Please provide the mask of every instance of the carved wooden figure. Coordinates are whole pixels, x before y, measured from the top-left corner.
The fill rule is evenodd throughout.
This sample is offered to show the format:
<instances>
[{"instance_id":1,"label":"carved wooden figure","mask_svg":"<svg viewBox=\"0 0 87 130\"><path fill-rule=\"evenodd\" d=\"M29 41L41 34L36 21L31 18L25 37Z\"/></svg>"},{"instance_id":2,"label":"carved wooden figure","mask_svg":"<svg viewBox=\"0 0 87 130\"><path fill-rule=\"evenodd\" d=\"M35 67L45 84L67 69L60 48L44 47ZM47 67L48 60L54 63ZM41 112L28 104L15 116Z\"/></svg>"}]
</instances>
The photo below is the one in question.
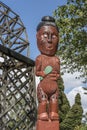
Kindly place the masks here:
<instances>
[{"instance_id":1,"label":"carved wooden figure","mask_svg":"<svg viewBox=\"0 0 87 130\"><path fill-rule=\"evenodd\" d=\"M56 52L58 47L59 37L59 31L54 18L50 16L44 16L42 19L42 20L37 27L37 32L36 36L37 40L37 44L38 48L41 53L36 59L36 76L40 76L40 83L38 84L37 91L37 95L39 104L38 107L37 124L37 130L48 130L50 127L50 130L53 130L55 127L55 130L59 130L59 123L58 118L59 120L58 111L58 88L57 79L59 78L60 74L60 61L58 57L56 56L55 55ZM42 127L45 126L44 128Z\"/></svg>"}]
</instances>

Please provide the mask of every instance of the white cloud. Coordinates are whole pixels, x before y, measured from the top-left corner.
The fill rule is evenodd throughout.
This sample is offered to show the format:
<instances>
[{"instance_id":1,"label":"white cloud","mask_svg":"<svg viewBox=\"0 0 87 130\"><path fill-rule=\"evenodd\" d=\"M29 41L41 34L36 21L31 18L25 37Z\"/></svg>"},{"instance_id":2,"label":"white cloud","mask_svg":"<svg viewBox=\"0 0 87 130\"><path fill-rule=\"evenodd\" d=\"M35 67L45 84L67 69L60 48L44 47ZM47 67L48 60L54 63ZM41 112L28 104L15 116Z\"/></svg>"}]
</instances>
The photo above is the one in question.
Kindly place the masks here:
<instances>
[{"instance_id":1,"label":"white cloud","mask_svg":"<svg viewBox=\"0 0 87 130\"><path fill-rule=\"evenodd\" d=\"M67 73L65 73L62 77L64 82L65 92L65 93L71 91L73 88L78 87L83 85L82 81L84 80L80 79L77 79L74 77L79 76L79 72L78 74L77 72L73 74ZM35 76L36 82L36 87L40 81L39 78L39 77Z\"/></svg>"},{"instance_id":2,"label":"white cloud","mask_svg":"<svg viewBox=\"0 0 87 130\"><path fill-rule=\"evenodd\" d=\"M73 105L75 101L75 97L78 92L81 96L81 101L84 112L87 112L87 95L83 93L85 93L86 92L87 94L87 91L82 88L82 86L78 87L77 87L73 89L67 94L66 95L69 101L71 106Z\"/></svg>"},{"instance_id":3,"label":"white cloud","mask_svg":"<svg viewBox=\"0 0 87 130\"><path fill-rule=\"evenodd\" d=\"M83 90L82 86L83 86L82 80L83 81L82 79L76 79L75 77L79 75L79 73L75 72L77 73L72 74L74 75L70 74L67 74L67 73L62 76L64 82L65 92L65 93L69 101L71 106L74 104L75 97L78 92L79 94L80 92L82 105L84 112L87 112L87 95L83 93L86 92L87 94L87 91ZM39 81L40 83L39 77L36 76L35 78L36 82L36 86L37 88Z\"/></svg>"},{"instance_id":4,"label":"white cloud","mask_svg":"<svg viewBox=\"0 0 87 130\"><path fill-rule=\"evenodd\" d=\"M81 74L77 72L73 73L75 74L65 73L62 77L64 82L65 92L66 93L70 91L74 88L81 86L83 86L83 82L82 84L83 79L82 78L80 79L76 79L76 77L77 77Z\"/></svg>"}]
</instances>

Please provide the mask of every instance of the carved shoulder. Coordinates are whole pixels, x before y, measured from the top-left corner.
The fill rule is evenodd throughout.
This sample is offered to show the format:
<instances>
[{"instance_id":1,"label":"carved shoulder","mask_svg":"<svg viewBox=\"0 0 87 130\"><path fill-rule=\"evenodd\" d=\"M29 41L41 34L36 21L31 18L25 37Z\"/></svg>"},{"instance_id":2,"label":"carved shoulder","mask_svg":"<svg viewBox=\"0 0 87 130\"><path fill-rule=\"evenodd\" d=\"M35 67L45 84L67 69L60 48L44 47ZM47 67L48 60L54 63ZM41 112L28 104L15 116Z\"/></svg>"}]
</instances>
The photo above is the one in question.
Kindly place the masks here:
<instances>
[{"instance_id":1,"label":"carved shoulder","mask_svg":"<svg viewBox=\"0 0 87 130\"><path fill-rule=\"evenodd\" d=\"M56 60L56 63L57 61L60 65L60 60L58 56L55 56Z\"/></svg>"}]
</instances>

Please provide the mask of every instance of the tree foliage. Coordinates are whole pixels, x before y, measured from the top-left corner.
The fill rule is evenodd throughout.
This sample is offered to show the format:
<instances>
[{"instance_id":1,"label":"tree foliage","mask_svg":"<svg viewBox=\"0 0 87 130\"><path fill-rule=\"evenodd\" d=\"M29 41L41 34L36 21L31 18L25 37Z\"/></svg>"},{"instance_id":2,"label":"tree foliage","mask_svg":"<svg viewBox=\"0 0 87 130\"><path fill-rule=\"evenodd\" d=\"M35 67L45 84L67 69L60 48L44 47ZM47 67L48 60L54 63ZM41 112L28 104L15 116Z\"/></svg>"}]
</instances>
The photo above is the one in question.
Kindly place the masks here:
<instances>
[{"instance_id":1,"label":"tree foliage","mask_svg":"<svg viewBox=\"0 0 87 130\"><path fill-rule=\"evenodd\" d=\"M74 130L87 130L87 113L84 113L83 116L82 124L80 126L76 126Z\"/></svg>"},{"instance_id":2,"label":"tree foliage","mask_svg":"<svg viewBox=\"0 0 87 130\"><path fill-rule=\"evenodd\" d=\"M87 125L79 125L81 126L76 126L74 130L87 130Z\"/></svg>"},{"instance_id":3,"label":"tree foliage","mask_svg":"<svg viewBox=\"0 0 87 130\"><path fill-rule=\"evenodd\" d=\"M66 116L66 117L61 124L61 130L75 130L73 129L77 126L80 126L81 124L82 117L83 111L81 104L81 98L79 93L78 93L75 98L75 103L69 111Z\"/></svg>"},{"instance_id":4,"label":"tree foliage","mask_svg":"<svg viewBox=\"0 0 87 130\"><path fill-rule=\"evenodd\" d=\"M64 85L62 77L58 80L58 82L59 94L59 98L58 102L59 106L59 114L60 126L62 121L63 123L64 118L65 120L66 115L68 112L70 108L70 105L68 100L64 92Z\"/></svg>"},{"instance_id":5,"label":"tree foliage","mask_svg":"<svg viewBox=\"0 0 87 130\"><path fill-rule=\"evenodd\" d=\"M87 112L83 114L83 124L86 124L87 127Z\"/></svg>"},{"instance_id":6,"label":"tree foliage","mask_svg":"<svg viewBox=\"0 0 87 130\"><path fill-rule=\"evenodd\" d=\"M81 76L84 76L85 79L87 79L87 0L67 0L67 4L62 6L58 6L58 7L54 12L54 16L55 18L60 31L60 40L59 49L57 53L62 59L62 62L63 68L65 71L67 70L72 73L77 71L81 72Z\"/></svg>"}]
</instances>

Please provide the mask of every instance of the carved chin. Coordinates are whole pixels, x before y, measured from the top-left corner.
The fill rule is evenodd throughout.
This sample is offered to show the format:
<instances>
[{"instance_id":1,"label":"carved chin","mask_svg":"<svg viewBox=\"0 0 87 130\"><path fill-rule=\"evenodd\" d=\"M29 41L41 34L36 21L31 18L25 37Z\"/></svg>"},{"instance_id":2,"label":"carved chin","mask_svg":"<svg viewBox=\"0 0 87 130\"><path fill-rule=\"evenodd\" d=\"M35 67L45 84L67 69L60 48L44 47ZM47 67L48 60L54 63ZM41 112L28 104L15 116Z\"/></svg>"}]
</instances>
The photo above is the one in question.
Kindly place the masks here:
<instances>
[{"instance_id":1,"label":"carved chin","mask_svg":"<svg viewBox=\"0 0 87 130\"><path fill-rule=\"evenodd\" d=\"M50 50L45 50L43 51L42 49L41 53L47 55L51 56L56 54L54 53L56 52L54 52Z\"/></svg>"},{"instance_id":2,"label":"carved chin","mask_svg":"<svg viewBox=\"0 0 87 130\"><path fill-rule=\"evenodd\" d=\"M55 54L57 50L52 46L44 46L40 45L42 46L38 46L39 51L40 49L41 54L43 54L51 56L55 55Z\"/></svg>"}]
</instances>

